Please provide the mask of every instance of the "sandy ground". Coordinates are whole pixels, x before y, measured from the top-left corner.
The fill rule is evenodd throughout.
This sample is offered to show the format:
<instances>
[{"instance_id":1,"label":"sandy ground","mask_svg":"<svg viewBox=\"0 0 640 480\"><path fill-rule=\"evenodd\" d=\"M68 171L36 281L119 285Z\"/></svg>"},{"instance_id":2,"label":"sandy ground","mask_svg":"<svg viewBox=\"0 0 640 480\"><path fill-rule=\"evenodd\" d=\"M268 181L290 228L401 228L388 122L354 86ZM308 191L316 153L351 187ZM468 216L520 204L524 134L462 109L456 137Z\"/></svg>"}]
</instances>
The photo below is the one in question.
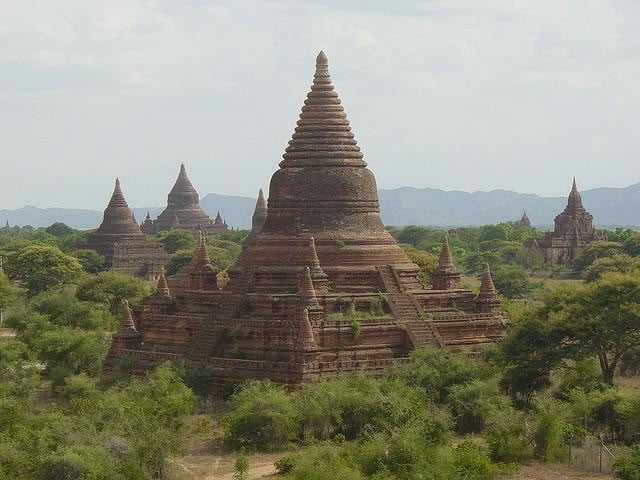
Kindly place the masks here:
<instances>
[{"instance_id":1,"label":"sandy ground","mask_svg":"<svg viewBox=\"0 0 640 480\"><path fill-rule=\"evenodd\" d=\"M14 338L16 335L14 330L6 328L0 328L0 338Z\"/></svg>"},{"instance_id":2,"label":"sandy ground","mask_svg":"<svg viewBox=\"0 0 640 480\"><path fill-rule=\"evenodd\" d=\"M533 463L528 465L523 465L518 473L512 475L499 477L502 480L609 480L614 478L611 474L606 474L588 473L568 468L565 464L545 464Z\"/></svg>"}]
</instances>

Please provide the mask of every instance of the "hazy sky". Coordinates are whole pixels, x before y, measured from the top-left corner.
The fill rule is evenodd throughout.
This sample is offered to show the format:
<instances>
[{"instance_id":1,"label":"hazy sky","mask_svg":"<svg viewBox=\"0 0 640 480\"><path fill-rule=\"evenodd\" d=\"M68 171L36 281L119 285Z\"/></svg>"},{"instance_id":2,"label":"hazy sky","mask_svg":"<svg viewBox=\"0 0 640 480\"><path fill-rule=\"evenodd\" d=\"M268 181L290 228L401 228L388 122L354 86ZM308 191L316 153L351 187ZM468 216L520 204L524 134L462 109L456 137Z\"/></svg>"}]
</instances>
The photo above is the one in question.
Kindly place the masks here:
<instances>
[{"instance_id":1,"label":"hazy sky","mask_svg":"<svg viewBox=\"0 0 640 480\"><path fill-rule=\"evenodd\" d=\"M0 0L0 209L29 205L102 209L111 193L114 178L119 175L130 206L162 205L183 161L200 195L212 192L253 196L259 187L266 187L289 138L312 79L315 55L322 48L328 54L332 76L365 156L382 189L407 185L471 191L500 188L546 195L567 194L574 173L582 189L598 186L625 186L640 181L640 1L624 0L441 0L210 1L202 0Z\"/></svg>"}]
</instances>

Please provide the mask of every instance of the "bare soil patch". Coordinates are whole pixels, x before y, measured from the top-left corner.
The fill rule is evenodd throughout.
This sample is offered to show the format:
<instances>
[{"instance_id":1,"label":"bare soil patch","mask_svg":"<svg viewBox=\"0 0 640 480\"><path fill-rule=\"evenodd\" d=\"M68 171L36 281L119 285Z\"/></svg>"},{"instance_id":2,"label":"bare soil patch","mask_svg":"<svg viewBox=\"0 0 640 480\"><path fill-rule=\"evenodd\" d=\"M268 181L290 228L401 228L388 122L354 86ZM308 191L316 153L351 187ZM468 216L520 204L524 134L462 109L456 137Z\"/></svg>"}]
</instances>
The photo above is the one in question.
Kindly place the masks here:
<instances>
[{"instance_id":1,"label":"bare soil patch","mask_svg":"<svg viewBox=\"0 0 640 480\"><path fill-rule=\"evenodd\" d=\"M515 474L499 477L503 480L610 480L614 478L611 474L607 474L589 473L569 468L567 465L554 463L555 464L546 464L533 462L522 466L519 472Z\"/></svg>"}]
</instances>

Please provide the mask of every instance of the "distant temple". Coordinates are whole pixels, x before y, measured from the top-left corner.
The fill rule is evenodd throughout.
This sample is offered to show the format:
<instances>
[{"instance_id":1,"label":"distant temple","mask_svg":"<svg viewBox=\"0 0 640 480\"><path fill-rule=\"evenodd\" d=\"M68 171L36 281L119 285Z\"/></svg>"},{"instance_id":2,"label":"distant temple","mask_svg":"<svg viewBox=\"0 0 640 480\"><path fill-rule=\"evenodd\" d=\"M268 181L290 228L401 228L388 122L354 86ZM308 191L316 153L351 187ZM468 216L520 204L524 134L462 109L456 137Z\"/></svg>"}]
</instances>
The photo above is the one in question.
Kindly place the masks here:
<instances>
[{"instance_id":1,"label":"distant temple","mask_svg":"<svg viewBox=\"0 0 640 480\"><path fill-rule=\"evenodd\" d=\"M527 215L526 211L524 211L522 216L520 220L519 221L520 225L524 226L525 227L531 227L531 222Z\"/></svg>"},{"instance_id":2,"label":"distant temple","mask_svg":"<svg viewBox=\"0 0 640 480\"><path fill-rule=\"evenodd\" d=\"M105 257L107 268L115 271L135 275L147 279L157 280L168 256L161 246L148 241L135 220L134 216L125 199L120 186L120 181L116 179L115 188L109 203L104 212L103 222L97 230L91 234L85 248L93 249Z\"/></svg>"},{"instance_id":3,"label":"distant temple","mask_svg":"<svg viewBox=\"0 0 640 480\"><path fill-rule=\"evenodd\" d=\"M168 195L167 208L153 221L148 213L141 227L142 231L146 234L150 234L177 229L183 229L198 234L201 230L207 235L220 233L229 229L219 212L213 221L199 205L199 196L188 177L184 164L181 164L179 175L172 189Z\"/></svg>"},{"instance_id":4,"label":"distant temple","mask_svg":"<svg viewBox=\"0 0 640 480\"><path fill-rule=\"evenodd\" d=\"M106 362L106 373L113 373L124 355L132 359L130 371L138 375L166 360L185 360L189 365L210 368L213 383L219 385L251 378L268 378L287 385L343 372L364 371L379 372L406 358L411 349L427 346L476 351L480 345L496 341L504 335L506 321L487 265L479 295L462 286L446 240L443 245L439 265L433 276L434 289L425 289L418 279L419 267L411 261L381 223L375 176L368 170L329 74L326 54L319 52L312 86L278 170L271 177L268 204L260 191L256 204L252 231L236 264L230 268L228 284L209 259L201 241L190 264L168 281L161 275L157 292L132 310L133 325L126 311L120 333L116 335Z\"/></svg>"},{"instance_id":5,"label":"distant temple","mask_svg":"<svg viewBox=\"0 0 640 480\"><path fill-rule=\"evenodd\" d=\"M541 238L529 239L526 244L529 248L541 250L544 254L545 263L553 265L568 265L589 243L606 239L605 235L593 227L593 217L583 206L581 197L574 178L572 188L569 195L567 205L563 211L554 219L555 227L553 232L548 232Z\"/></svg>"}]
</instances>

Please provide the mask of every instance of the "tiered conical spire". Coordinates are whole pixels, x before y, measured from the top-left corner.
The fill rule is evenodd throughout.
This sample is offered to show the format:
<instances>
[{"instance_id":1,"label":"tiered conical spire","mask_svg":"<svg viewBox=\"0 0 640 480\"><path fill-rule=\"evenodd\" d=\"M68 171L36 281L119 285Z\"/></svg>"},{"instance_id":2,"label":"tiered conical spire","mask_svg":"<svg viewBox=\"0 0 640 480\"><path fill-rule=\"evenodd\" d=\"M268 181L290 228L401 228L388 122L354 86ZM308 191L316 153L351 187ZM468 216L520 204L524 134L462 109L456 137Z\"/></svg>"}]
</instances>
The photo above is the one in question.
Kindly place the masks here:
<instances>
[{"instance_id":1,"label":"tiered conical spire","mask_svg":"<svg viewBox=\"0 0 640 480\"><path fill-rule=\"evenodd\" d=\"M583 207L581 195L577 188L576 180L574 176L572 187L568 199L567 208L574 209L582 209Z\"/></svg>"},{"instance_id":2,"label":"tiered conical spire","mask_svg":"<svg viewBox=\"0 0 640 480\"><path fill-rule=\"evenodd\" d=\"M114 190L107 206L104 212L103 221L97 231L97 233L122 234L141 233L139 226L135 222L133 212L128 206L122 191L119 179L116 178Z\"/></svg>"},{"instance_id":3,"label":"tiered conical spire","mask_svg":"<svg viewBox=\"0 0 640 480\"><path fill-rule=\"evenodd\" d=\"M529 217L528 218L527 214L525 209L521 218L520 221L521 224L527 227L531 227L531 223Z\"/></svg>"},{"instance_id":4,"label":"tiered conical spire","mask_svg":"<svg viewBox=\"0 0 640 480\"><path fill-rule=\"evenodd\" d=\"M119 178L116 178L115 182L115 186L110 200L107 207L128 207L127 203L122 192L120 183Z\"/></svg>"},{"instance_id":5,"label":"tiered conical spire","mask_svg":"<svg viewBox=\"0 0 640 480\"><path fill-rule=\"evenodd\" d=\"M128 300L124 299L122 303L123 303L123 309L121 317L120 328L118 334L137 333L131 309L130 309Z\"/></svg>"},{"instance_id":6,"label":"tiered conical spire","mask_svg":"<svg viewBox=\"0 0 640 480\"><path fill-rule=\"evenodd\" d=\"M178 207L182 208L199 205L199 196L188 177L184 163L181 163L180 170L177 179L172 189L168 195L168 205L171 207Z\"/></svg>"},{"instance_id":7,"label":"tiered conical spire","mask_svg":"<svg viewBox=\"0 0 640 480\"><path fill-rule=\"evenodd\" d=\"M306 351L306 352L318 350L318 346L316 342L310 322L308 309L304 308L301 315L299 331L298 336L298 347L300 351Z\"/></svg>"},{"instance_id":8,"label":"tiered conical spire","mask_svg":"<svg viewBox=\"0 0 640 480\"><path fill-rule=\"evenodd\" d=\"M223 220L221 216L219 209L215 218L214 223L218 225L223 224Z\"/></svg>"},{"instance_id":9,"label":"tiered conical spire","mask_svg":"<svg viewBox=\"0 0 640 480\"><path fill-rule=\"evenodd\" d=\"M308 262L311 273L314 278L317 276L326 276L324 272L321 267L316 248L315 241L314 237L312 235L309 240L309 255Z\"/></svg>"},{"instance_id":10,"label":"tiered conical spire","mask_svg":"<svg viewBox=\"0 0 640 480\"><path fill-rule=\"evenodd\" d=\"M280 167L312 165L316 166L341 165L367 166L363 159L363 155L355 140L348 120L331 80L328 67L328 58L322 50L316 58L316 69L311 90L308 94L301 112L297 126L283 157Z\"/></svg>"},{"instance_id":11,"label":"tiered conical spire","mask_svg":"<svg viewBox=\"0 0 640 480\"><path fill-rule=\"evenodd\" d=\"M206 246L206 239L205 235L201 231L198 237L198 242L192 258L191 264L194 266L198 266L211 265L211 260L208 253Z\"/></svg>"},{"instance_id":12,"label":"tiered conical spire","mask_svg":"<svg viewBox=\"0 0 640 480\"><path fill-rule=\"evenodd\" d=\"M318 308L319 304L316 295L314 286L311 277L310 269L308 266L303 268L302 274L299 280L298 287L298 295L306 306L314 308Z\"/></svg>"},{"instance_id":13,"label":"tiered conical spire","mask_svg":"<svg viewBox=\"0 0 640 480\"><path fill-rule=\"evenodd\" d=\"M486 262L484 270L481 277L481 284L479 294L481 297L495 296L497 292L492 278L490 267Z\"/></svg>"},{"instance_id":14,"label":"tiered conical spire","mask_svg":"<svg viewBox=\"0 0 640 480\"><path fill-rule=\"evenodd\" d=\"M262 228L266 220L267 214L267 203L264 197L263 191L264 190L260 189L258 195L254 212L252 218L252 227L251 232L255 234L259 232Z\"/></svg>"},{"instance_id":15,"label":"tiered conical spire","mask_svg":"<svg viewBox=\"0 0 640 480\"><path fill-rule=\"evenodd\" d=\"M166 278L164 268L161 271L158 281L157 288L157 293L161 295L170 297L171 296L169 287Z\"/></svg>"},{"instance_id":16,"label":"tiered conical spire","mask_svg":"<svg viewBox=\"0 0 640 480\"><path fill-rule=\"evenodd\" d=\"M448 236L445 236L439 258L439 264L437 268L441 271L446 272L456 271L449 245Z\"/></svg>"}]
</instances>

